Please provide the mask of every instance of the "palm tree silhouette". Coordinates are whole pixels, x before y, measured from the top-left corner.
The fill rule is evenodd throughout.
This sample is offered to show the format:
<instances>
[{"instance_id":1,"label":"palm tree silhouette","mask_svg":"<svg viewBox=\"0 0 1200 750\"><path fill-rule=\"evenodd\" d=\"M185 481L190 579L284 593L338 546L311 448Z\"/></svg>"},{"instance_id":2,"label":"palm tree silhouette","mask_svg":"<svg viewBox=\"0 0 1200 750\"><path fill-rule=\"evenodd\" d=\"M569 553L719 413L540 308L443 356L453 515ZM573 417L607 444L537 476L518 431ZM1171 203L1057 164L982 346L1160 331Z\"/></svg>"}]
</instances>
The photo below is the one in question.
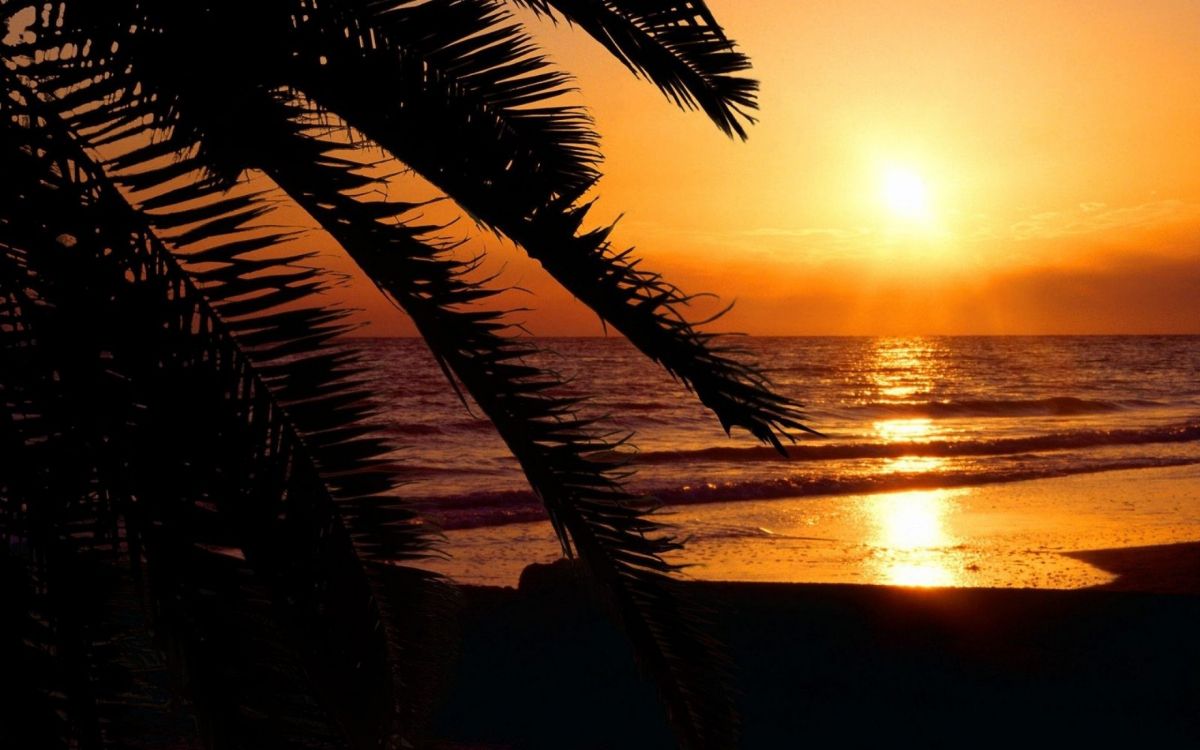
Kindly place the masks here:
<instances>
[{"instance_id":1,"label":"palm tree silhouette","mask_svg":"<svg viewBox=\"0 0 1200 750\"><path fill-rule=\"evenodd\" d=\"M338 278L292 247L297 237L268 223L280 202L305 211L415 324L447 375L493 422L545 505L567 556L578 556L604 593L662 694L684 747L729 747L737 739L727 671L698 611L671 582L662 554L679 546L622 484L624 470L603 458L620 443L558 394L559 376L529 364L535 347L489 299L497 293L416 203L387 199L385 169L402 164L441 190L451 211L517 243L565 287L695 393L728 430L737 425L777 447L803 426L797 404L771 391L762 373L686 320L688 296L609 243L610 227L584 228L601 157L587 112L559 101L570 82L541 55L512 9L495 0L124 0L26 5L12 0L0 4L7 24L0 142L5 170L0 199L0 342L4 467L0 472L1 579L30 603L11 662L42 694L12 731L38 732L38 746L401 747L420 743L441 655L452 651L453 587L410 564L436 551L435 536L404 504L384 443L361 421L376 405L360 383L361 362L338 343L349 313L321 296ZM757 85L739 74L749 67L702 2L516 0L533 13L579 26L678 105L701 109L727 134L744 138Z\"/></svg>"}]
</instances>

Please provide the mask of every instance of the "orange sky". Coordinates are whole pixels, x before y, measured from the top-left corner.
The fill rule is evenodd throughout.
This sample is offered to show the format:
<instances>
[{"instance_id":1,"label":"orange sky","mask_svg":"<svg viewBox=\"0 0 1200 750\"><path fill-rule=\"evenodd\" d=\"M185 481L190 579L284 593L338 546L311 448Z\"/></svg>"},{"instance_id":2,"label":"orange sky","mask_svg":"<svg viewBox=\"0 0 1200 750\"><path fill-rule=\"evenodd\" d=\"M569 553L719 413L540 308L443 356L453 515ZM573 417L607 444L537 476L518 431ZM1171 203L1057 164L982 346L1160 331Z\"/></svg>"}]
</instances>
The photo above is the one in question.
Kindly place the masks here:
<instances>
[{"instance_id":1,"label":"orange sky","mask_svg":"<svg viewBox=\"0 0 1200 750\"><path fill-rule=\"evenodd\" d=\"M1200 4L1192 0L1042 0L994 2L711 0L713 11L752 58L762 84L760 121L746 143L728 141L701 114L676 112L654 87L634 79L582 32L535 22L540 41L563 67L577 74L582 97L596 118L606 156L596 220L624 215L616 237L686 291L714 291L739 303L719 327L757 334L874 334L1200 332ZM511 304L539 308L525 318L538 335L591 335L603 332L596 320L528 261L494 239L477 239L504 281L534 290L537 298L513 297ZM408 334L412 329L378 297L361 286L354 295L375 323L365 334ZM885 195L889 173L903 184L899 198Z\"/></svg>"}]
</instances>

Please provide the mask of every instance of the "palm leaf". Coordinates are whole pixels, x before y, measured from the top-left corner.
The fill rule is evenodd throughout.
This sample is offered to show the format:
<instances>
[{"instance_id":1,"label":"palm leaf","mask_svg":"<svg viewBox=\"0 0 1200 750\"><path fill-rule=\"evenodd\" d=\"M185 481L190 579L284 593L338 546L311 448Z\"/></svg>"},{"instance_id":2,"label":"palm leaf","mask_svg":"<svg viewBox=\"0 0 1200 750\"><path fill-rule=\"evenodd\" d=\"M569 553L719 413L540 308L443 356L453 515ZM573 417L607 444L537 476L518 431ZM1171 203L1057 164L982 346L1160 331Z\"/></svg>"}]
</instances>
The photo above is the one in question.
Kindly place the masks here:
<instances>
[{"instance_id":1,"label":"palm leaf","mask_svg":"<svg viewBox=\"0 0 1200 750\"><path fill-rule=\"evenodd\" d=\"M142 149L165 153L151 138L127 138L122 164L139 188L152 190L162 207L157 224L147 227L75 137L120 132L148 136L139 107L116 108L108 121L95 115L107 104L114 72L82 82L65 107L61 98L25 96L25 106L43 113L21 116L58 137L34 155L70 164L83 205L103 207L96 225L134 239L132 246L105 251L120 277L137 283L123 298L149 298L168 318L161 325L123 309L121 323L133 324L147 340L125 340L124 362L134 373L147 414L164 414L179 405L181 386L217 396L175 415L195 418L200 426L171 449L192 447L191 464L147 462L137 477L145 496L155 497L182 483L193 496L180 499L199 509L212 502L235 535L217 543L238 545L288 616L288 630L301 644L307 672L330 679L320 692L360 744L397 744L411 727L399 705L403 694L417 689L388 668L404 662L399 630L389 625L404 614L388 600L405 593L396 586L427 586L427 576L398 576L390 566L426 552L429 536L388 493L392 482L379 457L385 447L346 428L368 408L355 384L352 358L325 342L343 330L339 313L291 304L322 288L312 270L253 262L279 238L245 227L261 211L262 195L226 195L210 181L193 178L189 201L207 200L205 208L186 215L181 205L163 201L165 180L199 175L207 170L179 146L169 167L155 167L135 155ZM382 534L354 525L363 508L389 515L393 525ZM31 91L29 78L6 81L7 92ZM92 86L104 97L88 104L78 93ZM168 248L161 237L173 231L176 248ZM124 102L137 82L126 81ZM166 467L185 469L173 477ZM357 695L344 686L362 685ZM151 514L146 528L160 522ZM218 462L206 472L203 462Z\"/></svg>"},{"instance_id":2,"label":"palm leaf","mask_svg":"<svg viewBox=\"0 0 1200 750\"><path fill-rule=\"evenodd\" d=\"M40 140L13 127L7 110L0 119L0 143L11 178L0 189L0 262L0 287L11 302L4 330L5 371L2 419L15 429L4 431L7 461L0 475L0 531L33 592L25 638L44 663L29 683L41 689L53 708L58 744L64 747L140 746L127 729L134 715L141 731L153 726L153 735L172 747L198 746L195 723L186 707L174 707L164 693L163 663L150 646L141 607L129 608L129 570L113 567L120 555L119 511L130 504L116 475L125 473L104 448L126 437L127 412L120 375L116 372L104 327L107 309L86 254L103 252L103 247L87 247L96 233L82 230L89 225L57 166L24 144Z\"/></svg>"},{"instance_id":3,"label":"palm leaf","mask_svg":"<svg viewBox=\"0 0 1200 750\"><path fill-rule=\"evenodd\" d=\"M732 689L719 644L703 633L711 624L664 575L674 570L660 555L678 546L648 514L652 502L629 494L621 485L625 470L605 459L621 444L575 413L573 401L559 395L564 384L559 378L528 363L537 350L528 341L508 334L512 327L502 312L478 308L479 301L491 294L470 278L474 263L454 259L455 242L440 238L446 227L418 225L419 206L370 199L384 187L364 171L370 166L337 155L345 144L321 138L332 132L325 119L298 102L281 101L281 106L293 110L294 131L290 140L276 138L275 160L265 159L262 167L339 242L388 297L409 314L448 375L459 383L496 427L544 503L567 555L577 554L595 576L633 640L642 662L656 678L686 747L730 747L738 731L731 704Z\"/></svg>"},{"instance_id":4,"label":"palm leaf","mask_svg":"<svg viewBox=\"0 0 1200 750\"><path fill-rule=\"evenodd\" d=\"M735 74L750 70L750 60L735 48L703 0L512 0L517 4L553 19L561 17L585 30L636 75L641 75L653 82L676 106L702 109L726 135L747 139L744 123L756 122L748 112L757 108L757 81Z\"/></svg>"},{"instance_id":5,"label":"palm leaf","mask_svg":"<svg viewBox=\"0 0 1200 750\"><path fill-rule=\"evenodd\" d=\"M561 104L560 97L569 90L570 78L550 65L502 2L491 0L332 0L328 2L302 2L303 11L295 14L284 73L285 82L309 93L338 112L336 101L373 102L378 114L388 117L391 136L437 150L436 172L488 183L524 185L518 193L495 193L509 212L525 215L555 195L581 192L595 180L600 156L590 118L582 108Z\"/></svg>"},{"instance_id":6,"label":"palm leaf","mask_svg":"<svg viewBox=\"0 0 1200 750\"><path fill-rule=\"evenodd\" d=\"M347 675L346 667L381 649L389 668L404 662L398 587L413 583L398 563L423 549L407 529L412 519L390 496L380 450L351 426L367 407L354 388L353 363L331 343L342 326L339 312L295 305L322 290L323 278L296 256L273 264L270 253L285 237L255 228L276 196L236 184L249 166L261 166L336 237L422 328L443 365L493 420L545 500L566 548L591 563L654 673L667 676L663 689L689 746L726 746L733 733L722 670L669 581L661 554L674 544L619 485L620 471L595 457L613 444L553 394L560 381L524 363L532 349L505 334L511 325L501 316L472 306L488 294L465 277L472 269L408 223L408 207L363 200L354 167L273 112L273 92L282 84L305 92L447 191L473 217L519 241L564 284L695 390L728 427L738 423L779 447L778 432L800 427L795 405L771 392L758 372L713 346L681 316L688 298L607 245L607 231L580 233L586 208L575 203L596 177L595 137L583 111L555 103L568 80L549 66L499 3L482 0L301 0L288 4L118 2L110 14L90 9L41 29L49 38L70 39L81 58L67 65L36 53L20 63L52 112L44 119L98 150L74 155L75 164L103 162L104 169L84 169L152 262L132 269L156 297L171 299L177 321L145 334L172 354L165 378L158 362L140 361L131 382L151 384L147 413L163 413L180 381L199 392L229 394L223 402L180 411L201 424L207 409L224 416L212 429L232 455L216 472L181 464L145 445L164 465L144 479L144 495L167 495L182 476L205 513L174 517L173 534L205 518L215 547L240 549L256 578L251 588L227 583L237 602L262 592L300 624L278 630L292 638L326 705L360 743L381 735L398 744L400 698L414 687L396 672L383 692L365 689L387 681L377 674ZM612 11L681 61L717 67L715 46L669 29L670 21ZM364 686L365 692L339 696L319 691L324 682ZM313 650L339 642L349 650L313 663ZM214 56L197 39L226 38L229 53ZM176 61L191 56L213 62L189 74ZM353 705L367 695L383 695L386 705ZM168 576L159 591L193 585ZM374 622L385 634L355 641Z\"/></svg>"},{"instance_id":7,"label":"palm leaf","mask_svg":"<svg viewBox=\"0 0 1200 750\"><path fill-rule=\"evenodd\" d=\"M630 251L614 252L608 241L609 228L583 232L581 228L590 204L575 205L586 184L562 183L545 188L524 178L521 170L489 169L492 164L522 164L522 155L504 141L487 135L468 113L449 123L437 119L442 134L421 133L428 116L419 104L433 93L390 84L405 80L398 53L382 54L375 48L365 50L335 38L317 37L295 57L302 60L327 55L328 65L310 68L298 63L290 75L298 87L439 187L475 218L507 235L543 264L553 277L650 357L664 366L715 413L727 431L736 425L783 451L781 438L792 438L793 430L805 431L799 404L774 392L764 374L747 360L747 353L715 342L713 336L702 332L685 317L690 297L640 265ZM360 15L359 23L377 41L400 33L400 23L383 11L394 4L379 3ZM467 48L446 68L473 72L489 70L493 59ZM387 89L390 97L384 103L373 93L335 82L368 80ZM321 7L354 9L354 0L332 0ZM471 165L455 167L465 153L470 153ZM493 79L493 86L511 86L503 77ZM422 50L414 48L407 53L420 59ZM472 149L485 149L484 157Z\"/></svg>"}]
</instances>

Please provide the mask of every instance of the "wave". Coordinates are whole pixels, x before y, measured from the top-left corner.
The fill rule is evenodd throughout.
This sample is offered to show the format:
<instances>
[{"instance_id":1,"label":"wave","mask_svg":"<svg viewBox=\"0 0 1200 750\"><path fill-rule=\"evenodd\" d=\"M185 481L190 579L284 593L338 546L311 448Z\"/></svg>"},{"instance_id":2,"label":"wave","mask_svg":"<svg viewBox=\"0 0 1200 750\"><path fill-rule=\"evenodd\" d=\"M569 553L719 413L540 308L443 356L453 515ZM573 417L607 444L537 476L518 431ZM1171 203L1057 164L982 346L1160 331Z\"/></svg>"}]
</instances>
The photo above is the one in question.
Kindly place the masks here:
<instances>
[{"instance_id":1,"label":"wave","mask_svg":"<svg viewBox=\"0 0 1200 750\"><path fill-rule=\"evenodd\" d=\"M1000 455L1107 446L1190 442L1200 440L1200 421L1183 424L1143 429L1079 430L1028 437L984 439L965 441L905 441L889 443L806 443L787 447L789 457L784 457L770 447L717 447L689 450L647 451L628 455L634 464L662 464L684 462L707 462L806 461L917 456L946 457Z\"/></svg>"},{"instance_id":2,"label":"wave","mask_svg":"<svg viewBox=\"0 0 1200 750\"><path fill-rule=\"evenodd\" d=\"M1117 402L1083 399L1066 395L1038 399L1016 400L957 400L914 402L873 402L849 407L852 411L877 416L927 418L985 417L1040 416L1075 416L1116 412L1128 407L1160 405L1154 402L1137 400Z\"/></svg>"},{"instance_id":3,"label":"wave","mask_svg":"<svg viewBox=\"0 0 1200 750\"><path fill-rule=\"evenodd\" d=\"M810 541L837 542L834 538L803 535L780 533L761 526L745 526L727 525L714 527L706 524L704 529L693 531L689 529L688 542L701 539L710 541L715 540L720 540L754 538L770 538L780 540L812 542Z\"/></svg>"},{"instance_id":4,"label":"wave","mask_svg":"<svg viewBox=\"0 0 1200 750\"><path fill-rule=\"evenodd\" d=\"M663 505L676 506L725 502L947 488L1012 482L1118 470L1154 468L1200 464L1200 457L1131 457L1071 462L1029 463L1003 468L969 468L933 474L926 472L900 472L888 474L806 475L716 482L704 481L680 485L639 489L647 496L642 506L649 510ZM455 497L429 498L414 501L414 508L443 529L451 530L544 520L547 515L534 494L525 490L479 492Z\"/></svg>"},{"instance_id":5,"label":"wave","mask_svg":"<svg viewBox=\"0 0 1200 750\"><path fill-rule=\"evenodd\" d=\"M1012 482L1108 471L1179 466L1200 463L1200 458L1184 457L1134 457L1087 463L1040 465L1029 464L999 469L967 469L937 473L921 472L904 472L826 477L822 476L795 476L716 483L710 482L673 488L663 488L651 493L660 502L669 505L683 505L796 497L860 494L909 490L925 490Z\"/></svg>"}]
</instances>

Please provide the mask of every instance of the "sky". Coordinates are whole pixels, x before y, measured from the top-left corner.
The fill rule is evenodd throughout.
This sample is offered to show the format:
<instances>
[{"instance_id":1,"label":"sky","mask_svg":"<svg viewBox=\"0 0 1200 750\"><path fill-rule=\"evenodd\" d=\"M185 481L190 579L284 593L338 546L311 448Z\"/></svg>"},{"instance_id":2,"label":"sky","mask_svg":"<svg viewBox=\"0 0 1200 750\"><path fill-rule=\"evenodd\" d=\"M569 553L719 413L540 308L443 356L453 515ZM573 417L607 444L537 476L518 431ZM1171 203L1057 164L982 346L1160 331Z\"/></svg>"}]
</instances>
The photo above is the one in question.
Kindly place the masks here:
<instances>
[{"instance_id":1,"label":"sky","mask_svg":"<svg viewBox=\"0 0 1200 750\"><path fill-rule=\"evenodd\" d=\"M616 242L636 247L645 264L689 292L715 292L737 305L715 328L764 335L888 335L1104 333L1200 333L1200 4L1192 0L1007 0L1003 2L710 0L710 7L753 62L761 84L759 120L746 143L727 139L701 113L677 111L651 84L638 80L581 31L534 21L535 36L554 60L578 77L579 99L593 111L606 159L594 219L620 219ZM531 290L510 300L513 306L537 308L522 319L538 335L601 335L600 322L516 250L492 238L474 241L503 282ZM367 334L409 334L412 328L363 284L354 300L374 322Z\"/></svg>"}]
</instances>

